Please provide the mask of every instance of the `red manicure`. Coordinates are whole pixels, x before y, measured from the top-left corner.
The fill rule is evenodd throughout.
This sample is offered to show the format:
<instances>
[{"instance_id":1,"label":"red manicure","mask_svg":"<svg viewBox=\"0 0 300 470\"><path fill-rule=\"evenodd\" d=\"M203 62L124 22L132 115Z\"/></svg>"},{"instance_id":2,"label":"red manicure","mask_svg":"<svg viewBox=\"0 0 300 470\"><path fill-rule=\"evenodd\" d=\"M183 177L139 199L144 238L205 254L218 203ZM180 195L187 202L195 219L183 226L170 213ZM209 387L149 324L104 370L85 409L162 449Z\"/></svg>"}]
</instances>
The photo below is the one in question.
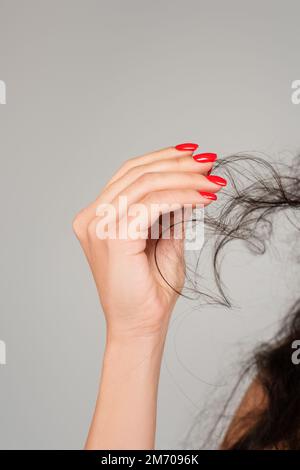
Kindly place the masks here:
<instances>
[{"instance_id":1,"label":"red manicure","mask_svg":"<svg viewBox=\"0 0 300 470\"><path fill-rule=\"evenodd\" d=\"M198 144L192 143L183 143L175 146L176 149L182 151L194 151L198 148Z\"/></svg>"},{"instance_id":2,"label":"red manicure","mask_svg":"<svg viewBox=\"0 0 300 470\"><path fill-rule=\"evenodd\" d=\"M225 186L227 185L227 181L225 179L215 175L209 175L205 177L211 182L216 184L220 186Z\"/></svg>"},{"instance_id":3,"label":"red manicure","mask_svg":"<svg viewBox=\"0 0 300 470\"><path fill-rule=\"evenodd\" d=\"M213 153L201 153L203 154L198 154L193 156L194 160L198 162L205 163L210 162L214 162L217 158L217 154Z\"/></svg>"},{"instance_id":4,"label":"red manicure","mask_svg":"<svg viewBox=\"0 0 300 470\"><path fill-rule=\"evenodd\" d=\"M217 195L213 193L207 192L199 191L199 194L205 198L212 200L217 200Z\"/></svg>"}]
</instances>

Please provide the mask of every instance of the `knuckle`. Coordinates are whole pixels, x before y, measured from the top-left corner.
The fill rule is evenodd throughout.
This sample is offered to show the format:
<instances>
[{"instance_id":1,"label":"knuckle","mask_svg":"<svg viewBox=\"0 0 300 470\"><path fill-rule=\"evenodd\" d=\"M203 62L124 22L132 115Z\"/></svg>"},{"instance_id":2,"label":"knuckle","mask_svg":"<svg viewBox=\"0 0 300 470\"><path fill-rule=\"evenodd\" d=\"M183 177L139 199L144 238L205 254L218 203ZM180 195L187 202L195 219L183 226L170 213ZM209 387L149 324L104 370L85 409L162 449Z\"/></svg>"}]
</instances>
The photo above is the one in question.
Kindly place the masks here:
<instances>
[{"instance_id":1,"label":"knuckle","mask_svg":"<svg viewBox=\"0 0 300 470\"><path fill-rule=\"evenodd\" d=\"M130 158L126 160L121 167L121 169L123 172L127 172L128 171L132 168L134 167L135 163L135 158Z\"/></svg>"},{"instance_id":2,"label":"knuckle","mask_svg":"<svg viewBox=\"0 0 300 470\"><path fill-rule=\"evenodd\" d=\"M147 172L149 173L145 173L139 176L138 181L138 183L144 185L148 187L151 187L157 185L161 179L161 175L159 173L151 172Z\"/></svg>"},{"instance_id":3,"label":"knuckle","mask_svg":"<svg viewBox=\"0 0 300 470\"><path fill-rule=\"evenodd\" d=\"M144 174L142 166L133 166L127 171L127 175L133 180L137 180L142 174Z\"/></svg>"},{"instance_id":4,"label":"knuckle","mask_svg":"<svg viewBox=\"0 0 300 470\"><path fill-rule=\"evenodd\" d=\"M202 175L197 174L193 173L187 173L183 175L186 181L187 187L191 188L198 187L203 182L203 178Z\"/></svg>"},{"instance_id":5,"label":"knuckle","mask_svg":"<svg viewBox=\"0 0 300 470\"><path fill-rule=\"evenodd\" d=\"M98 218L94 218L88 223L87 228L87 233L89 240L95 240L97 237L97 230Z\"/></svg>"},{"instance_id":6,"label":"knuckle","mask_svg":"<svg viewBox=\"0 0 300 470\"><path fill-rule=\"evenodd\" d=\"M156 203L157 201L158 196L156 192L151 192L144 197L143 202L146 205L150 205Z\"/></svg>"},{"instance_id":7,"label":"knuckle","mask_svg":"<svg viewBox=\"0 0 300 470\"><path fill-rule=\"evenodd\" d=\"M82 210L75 216L72 222L72 226L74 234L75 234L78 239L82 239L84 236L86 232L86 231L85 210Z\"/></svg>"},{"instance_id":8,"label":"knuckle","mask_svg":"<svg viewBox=\"0 0 300 470\"><path fill-rule=\"evenodd\" d=\"M173 161L174 161L175 166L177 167L179 171L185 166L185 162L183 158L181 157L175 157Z\"/></svg>"},{"instance_id":9,"label":"knuckle","mask_svg":"<svg viewBox=\"0 0 300 470\"><path fill-rule=\"evenodd\" d=\"M137 187L138 185L142 185L143 186L147 184L148 180L148 174L144 174L146 173L142 174L136 179L136 183Z\"/></svg>"}]
</instances>

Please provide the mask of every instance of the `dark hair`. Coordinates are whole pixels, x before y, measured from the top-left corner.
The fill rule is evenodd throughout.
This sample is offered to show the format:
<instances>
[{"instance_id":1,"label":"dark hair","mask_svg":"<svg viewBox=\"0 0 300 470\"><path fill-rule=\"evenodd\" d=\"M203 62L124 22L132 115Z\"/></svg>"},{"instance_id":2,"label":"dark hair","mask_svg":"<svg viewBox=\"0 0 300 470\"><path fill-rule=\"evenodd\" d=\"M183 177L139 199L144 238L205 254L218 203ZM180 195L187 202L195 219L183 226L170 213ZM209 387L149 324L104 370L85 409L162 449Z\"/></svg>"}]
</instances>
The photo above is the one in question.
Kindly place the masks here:
<instances>
[{"instance_id":1,"label":"dark hair","mask_svg":"<svg viewBox=\"0 0 300 470\"><path fill-rule=\"evenodd\" d=\"M300 227L295 224L295 216L291 221L290 210L297 211L300 207L300 174L299 157L288 163L271 164L266 157L255 154L236 154L217 161L214 170L228 178L228 185L220 199L220 204L212 204L206 208L205 227L214 238L213 261L214 274L216 285L216 293L201 292L202 298L211 303L218 303L230 308L231 301L221 280L221 264L223 249L233 240L243 240L251 251L256 254L263 254L271 239L275 214L285 211L285 215L298 231ZM264 395L264 405L250 410L238 419L233 421L223 445L227 449L268 449L273 448L300 449L300 366L293 363L291 359L292 351L291 346L294 340L300 340L300 297L285 317L284 322L278 334L271 343L261 345L250 360L242 376L247 375L252 369L256 382ZM223 411L227 408L228 401Z\"/></svg>"}]
</instances>

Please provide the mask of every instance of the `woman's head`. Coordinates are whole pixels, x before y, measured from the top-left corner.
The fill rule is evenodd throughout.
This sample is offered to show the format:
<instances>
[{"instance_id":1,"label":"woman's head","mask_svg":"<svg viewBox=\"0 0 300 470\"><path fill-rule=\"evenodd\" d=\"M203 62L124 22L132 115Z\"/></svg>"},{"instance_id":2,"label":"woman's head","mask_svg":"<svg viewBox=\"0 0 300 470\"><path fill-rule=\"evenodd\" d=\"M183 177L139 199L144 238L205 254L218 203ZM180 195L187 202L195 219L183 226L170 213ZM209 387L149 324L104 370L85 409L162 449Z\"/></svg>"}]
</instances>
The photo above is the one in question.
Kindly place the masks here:
<instances>
[{"instance_id":1,"label":"woman's head","mask_svg":"<svg viewBox=\"0 0 300 470\"><path fill-rule=\"evenodd\" d=\"M263 254L271 240L275 217L279 213L285 212L286 220L296 231L300 230L300 223L297 224L297 212L300 208L300 163L298 157L290 163L271 164L266 158L255 155L238 154L219 160L214 168L229 181L228 187L222 192L219 205L212 205L206 209L205 224L206 234L213 238L213 265L216 288L214 293L201 291L201 296L209 303L217 303L230 307L231 303L230 298L222 281L221 270L222 253L236 240L242 240L254 254ZM261 345L253 355L242 376L253 372L255 379L255 393L261 396L260 406L252 406L233 420L224 442L224 448L239 449L256 449L277 448L300 449L300 365L294 364L291 359L293 342L300 339L300 292L299 299L287 313L280 331L271 343Z\"/></svg>"}]
</instances>

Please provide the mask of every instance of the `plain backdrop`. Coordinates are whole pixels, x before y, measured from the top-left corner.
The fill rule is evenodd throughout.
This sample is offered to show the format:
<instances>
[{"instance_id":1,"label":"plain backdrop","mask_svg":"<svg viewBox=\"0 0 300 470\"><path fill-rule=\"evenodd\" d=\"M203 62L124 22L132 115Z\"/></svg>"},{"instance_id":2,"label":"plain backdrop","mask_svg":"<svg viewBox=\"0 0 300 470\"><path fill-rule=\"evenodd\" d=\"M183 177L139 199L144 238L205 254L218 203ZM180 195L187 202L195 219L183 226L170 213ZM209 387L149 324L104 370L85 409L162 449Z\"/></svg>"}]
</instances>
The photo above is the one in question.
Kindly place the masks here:
<instances>
[{"instance_id":1,"label":"plain backdrop","mask_svg":"<svg viewBox=\"0 0 300 470\"><path fill-rule=\"evenodd\" d=\"M43 449L83 448L97 391L105 333L105 325L89 269L70 226L74 215L94 198L111 175L126 159L154 149L187 141L198 142L200 151L217 152L220 157L234 152L258 150L282 162L299 151L300 106L291 103L291 82L300 78L299 60L300 44L299 27L300 3L296 1L146 0L0 0L0 77L7 85L7 104L0 106L1 297L0 338L7 346L7 364L0 367L0 448ZM231 248L224 269L224 279L237 307L233 310L199 307L194 303L181 299L175 311L167 342L159 392L157 448L179 448L197 413L206 406L207 399L218 390L225 396L233 384L240 362L259 341L270 338L280 318L293 298L297 267L289 250L285 253L286 227L282 227L281 247L260 258L251 257L242 247Z\"/></svg>"}]
</instances>

